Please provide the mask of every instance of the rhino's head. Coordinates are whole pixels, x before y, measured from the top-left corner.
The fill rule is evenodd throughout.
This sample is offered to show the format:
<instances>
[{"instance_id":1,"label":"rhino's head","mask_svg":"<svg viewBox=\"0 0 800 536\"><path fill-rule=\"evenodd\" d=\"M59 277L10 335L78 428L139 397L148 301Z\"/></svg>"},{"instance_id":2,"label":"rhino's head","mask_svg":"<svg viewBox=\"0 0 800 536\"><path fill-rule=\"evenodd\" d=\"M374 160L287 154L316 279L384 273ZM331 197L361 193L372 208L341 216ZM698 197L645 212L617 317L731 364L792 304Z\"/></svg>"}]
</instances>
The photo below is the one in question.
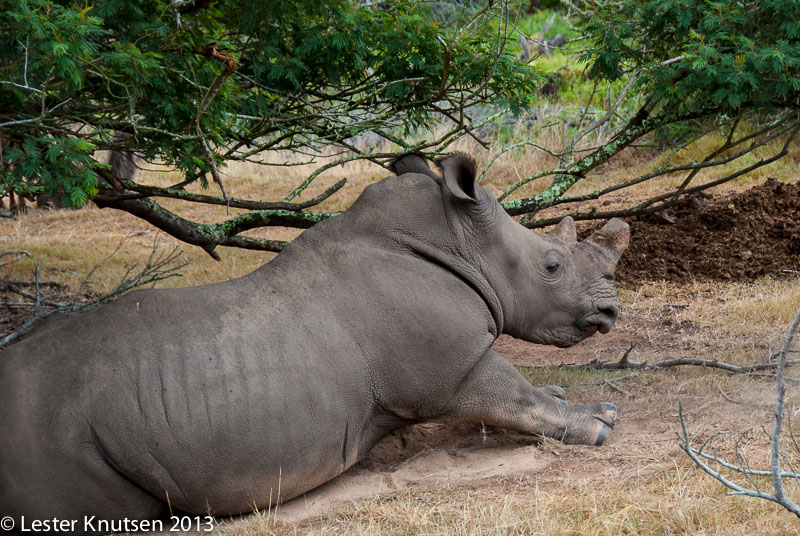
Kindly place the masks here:
<instances>
[{"instance_id":1,"label":"rhino's head","mask_svg":"<svg viewBox=\"0 0 800 536\"><path fill-rule=\"evenodd\" d=\"M623 220L612 219L583 242L577 242L574 221L567 216L551 231L544 235L528 231L528 235L520 245L519 252L523 257L521 264L529 264L529 277L518 279L518 289L513 298L514 312L508 319L505 331L515 336L537 343L552 344L563 347L573 345L598 331L604 334L609 332L616 320L619 312L614 282L614 270L629 241L629 227Z\"/></svg>"},{"instance_id":2,"label":"rhino's head","mask_svg":"<svg viewBox=\"0 0 800 536\"><path fill-rule=\"evenodd\" d=\"M565 347L573 345L598 331L606 334L614 324L619 312L613 276L617 262L628 245L629 225L618 219L613 219L583 242L577 242L573 218L566 217L549 233L541 234L523 227L505 212L493 195L475 182L475 165L471 158L462 154L453 154L437 162L442 174L441 178L431 171L420 157L412 155L394 165L397 171L426 174L437 179L441 187L447 221L456 243L447 244L447 248L458 252L458 256L436 262L447 263L482 294L502 332L528 341Z\"/></svg>"}]
</instances>

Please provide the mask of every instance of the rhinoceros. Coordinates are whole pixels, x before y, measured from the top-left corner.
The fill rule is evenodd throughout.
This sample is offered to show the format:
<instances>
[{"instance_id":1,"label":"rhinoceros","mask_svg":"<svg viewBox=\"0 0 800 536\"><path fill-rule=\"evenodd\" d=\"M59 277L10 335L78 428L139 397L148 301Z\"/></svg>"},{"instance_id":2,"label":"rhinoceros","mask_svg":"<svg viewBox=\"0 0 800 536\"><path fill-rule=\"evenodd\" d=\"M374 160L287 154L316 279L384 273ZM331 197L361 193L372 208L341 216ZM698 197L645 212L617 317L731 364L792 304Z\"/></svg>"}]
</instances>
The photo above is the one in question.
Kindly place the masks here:
<instances>
[{"instance_id":1,"label":"rhinoceros","mask_svg":"<svg viewBox=\"0 0 800 536\"><path fill-rule=\"evenodd\" d=\"M626 223L615 219L578 244L573 221L566 217L550 234L538 234L511 219L489 191L475 183L475 164L469 156L456 153L439 160L437 174L417 155L399 159L394 168L398 175L368 186L348 210L307 230L270 262L248 275L226 282L189 288L137 290L105 306L48 321L0 354L0 515L29 519L156 519L172 509L190 513L238 514L296 497L328 481L361 459L382 436L405 425L422 421L482 423L574 444L601 445L613 427L617 408L611 403L568 405L562 387L534 387L491 345L503 333L531 342L566 347L612 327L619 312L612 273L630 237Z\"/></svg>"}]
</instances>

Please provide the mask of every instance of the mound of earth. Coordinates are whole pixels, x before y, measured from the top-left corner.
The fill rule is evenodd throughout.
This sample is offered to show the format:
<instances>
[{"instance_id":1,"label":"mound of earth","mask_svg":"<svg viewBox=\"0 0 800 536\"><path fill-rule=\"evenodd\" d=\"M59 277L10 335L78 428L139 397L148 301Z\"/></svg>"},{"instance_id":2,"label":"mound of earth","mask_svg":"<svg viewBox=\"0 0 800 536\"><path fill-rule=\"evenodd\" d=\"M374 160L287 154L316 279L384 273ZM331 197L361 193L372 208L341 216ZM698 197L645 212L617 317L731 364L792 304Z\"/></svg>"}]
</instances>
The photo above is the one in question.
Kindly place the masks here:
<instances>
[{"instance_id":1,"label":"mound of earth","mask_svg":"<svg viewBox=\"0 0 800 536\"><path fill-rule=\"evenodd\" d=\"M770 178L766 183L741 192L716 196L701 192L682 199L673 207L662 213L629 219L631 230L631 243L616 271L616 279L623 284L632 284L644 280L667 280L677 282L692 280L751 280L768 275L779 278L800 274L800 183L783 183Z\"/></svg>"}]
</instances>

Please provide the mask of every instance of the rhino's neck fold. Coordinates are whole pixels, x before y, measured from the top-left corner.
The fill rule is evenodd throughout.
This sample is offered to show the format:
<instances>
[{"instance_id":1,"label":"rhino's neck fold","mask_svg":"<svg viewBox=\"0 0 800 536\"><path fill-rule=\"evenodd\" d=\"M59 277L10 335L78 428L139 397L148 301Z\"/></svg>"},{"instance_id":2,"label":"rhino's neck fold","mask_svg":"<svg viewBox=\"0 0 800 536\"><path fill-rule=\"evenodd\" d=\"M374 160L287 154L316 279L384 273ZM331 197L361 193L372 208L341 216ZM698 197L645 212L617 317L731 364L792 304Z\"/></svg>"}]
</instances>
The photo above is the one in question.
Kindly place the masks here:
<instances>
[{"instance_id":1,"label":"rhino's neck fold","mask_svg":"<svg viewBox=\"0 0 800 536\"><path fill-rule=\"evenodd\" d=\"M504 316L499 298L483 274L474 266L458 255L412 236L406 236L403 241L405 246L413 253L431 263L449 272L473 289L486 305L492 317L493 325L489 326L490 333L496 338L502 333L504 322Z\"/></svg>"}]
</instances>

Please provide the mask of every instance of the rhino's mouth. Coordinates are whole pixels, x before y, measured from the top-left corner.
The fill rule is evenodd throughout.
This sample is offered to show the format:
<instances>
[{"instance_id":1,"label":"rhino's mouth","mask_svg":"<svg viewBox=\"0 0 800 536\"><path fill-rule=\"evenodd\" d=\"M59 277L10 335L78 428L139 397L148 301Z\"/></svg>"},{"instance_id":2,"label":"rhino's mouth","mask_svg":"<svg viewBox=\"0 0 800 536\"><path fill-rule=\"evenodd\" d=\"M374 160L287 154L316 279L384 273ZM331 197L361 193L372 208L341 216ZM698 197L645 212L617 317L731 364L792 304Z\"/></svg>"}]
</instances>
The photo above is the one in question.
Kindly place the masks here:
<instances>
[{"instance_id":1,"label":"rhino's mouth","mask_svg":"<svg viewBox=\"0 0 800 536\"><path fill-rule=\"evenodd\" d=\"M593 335L598 331L602 334L607 334L613 326L614 322L608 315L602 314L594 314L586 318L579 323L578 327L584 335L584 339Z\"/></svg>"},{"instance_id":2,"label":"rhino's mouth","mask_svg":"<svg viewBox=\"0 0 800 536\"><path fill-rule=\"evenodd\" d=\"M535 341L541 344L549 344L561 348L568 348L573 346L593 335L597 332L606 333L611 329L611 322L600 318L588 317L567 329L563 329L556 332L551 332L549 336L540 341Z\"/></svg>"},{"instance_id":3,"label":"rhino's mouth","mask_svg":"<svg viewBox=\"0 0 800 536\"><path fill-rule=\"evenodd\" d=\"M561 348L568 348L574 346L593 334L597 331L597 327L595 326L583 328L578 325L573 325L570 329L561 331L558 335L549 337L547 340L542 342L544 344L549 344Z\"/></svg>"},{"instance_id":4,"label":"rhino's mouth","mask_svg":"<svg viewBox=\"0 0 800 536\"><path fill-rule=\"evenodd\" d=\"M584 338L586 338L590 337L595 334L598 330L599 326L595 324L591 324L581 328L582 333Z\"/></svg>"}]
</instances>

